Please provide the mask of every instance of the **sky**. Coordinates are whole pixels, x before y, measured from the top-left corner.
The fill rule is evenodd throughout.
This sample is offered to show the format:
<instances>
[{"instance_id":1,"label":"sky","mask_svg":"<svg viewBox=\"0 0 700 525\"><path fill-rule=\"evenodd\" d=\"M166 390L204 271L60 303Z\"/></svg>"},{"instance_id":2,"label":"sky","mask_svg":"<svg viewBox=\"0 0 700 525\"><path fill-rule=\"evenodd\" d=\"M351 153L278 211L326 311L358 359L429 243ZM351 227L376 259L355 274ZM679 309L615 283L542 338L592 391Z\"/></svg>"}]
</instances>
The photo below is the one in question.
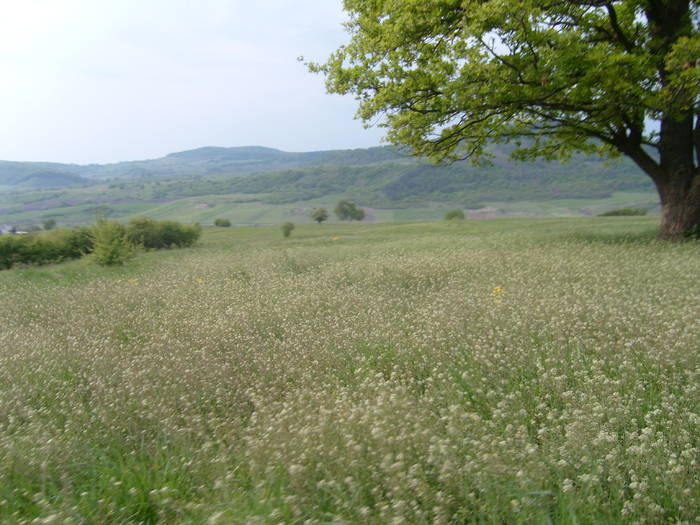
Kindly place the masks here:
<instances>
[{"instance_id":1,"label":"sky","mask_svg":"<svg viewBox=\"0 0 700 525\"><path fill-rule=\"evenodd\" d=\"M236 146L261 145L294 152L379 146L383 131L377 128L365 129L360 121L353 119L358 105L352 96L326 95L323 76L309 73L298 57L321 62L349 37L341 25L345 18L341 0L17 0L3 0L0 21L0 160L100 163L161 157L168 153L206 146Z\"/></svg>"}]
</instances>

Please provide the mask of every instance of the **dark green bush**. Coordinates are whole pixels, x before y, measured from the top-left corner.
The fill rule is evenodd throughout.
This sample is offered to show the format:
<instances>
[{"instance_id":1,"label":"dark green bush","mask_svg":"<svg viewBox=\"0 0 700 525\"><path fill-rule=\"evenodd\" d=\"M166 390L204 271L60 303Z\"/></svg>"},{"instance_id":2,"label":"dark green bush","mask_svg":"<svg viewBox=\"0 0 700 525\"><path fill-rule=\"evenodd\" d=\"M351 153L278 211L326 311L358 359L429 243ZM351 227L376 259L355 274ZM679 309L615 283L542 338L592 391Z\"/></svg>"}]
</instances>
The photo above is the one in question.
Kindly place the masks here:
<instances>
[{"instance_id":1,"label":"dark green bush","mask_svg":"<svg viewBox=\"0 0 700 525\"><path fill-rule=\"evenodd\" d=\"M0 269L10 269L18 260L18 256L21 251L23 242L23 237L16 235L7 234L0 236Z\"/></svg>"},{"instance_id":2,"label":"dark green bush","mask_svg":"<svg viewBox=\"0 0 700 525\"><path fill-rule=\"evenodd\" d=\"M458 209L454 209L456 210L451 210L446 213L444 218L449 221L454 220L463 220L465 219L465 215L463 211Z\"/></svg>"},{"instance_id":3,"label":"dark green bush","mask_svg":"<svg viewBox=\"0 0 700 525\"><path fill-rule=\"evenodd\" d=\"M597 216L642 216L647 214L646 210L635 208L622 208L608 211L600 214Z\"/></svg>"},{"instance_id":4,"label":"dark green bush","mask_svg":"<svg viewBox=\"0 0 700 525\"><path fill-rule=\"evenodd\" d=\"M187 247L192 245L201 236L201 227L198 225L186 225L173 221L159 221L146 217L135 218L130 220L126 232L129 242L135 245L141 246L146 249L161 249L175 247Z\"/></svg>"},{"instance_id":5,"label":"dark green bush","mask_svg":"<svg viewBox=\"0 0 700 525\"><path fill-rule=\"evenodd\" d=\"M229 227L231 226L231 222L229 219L223 218L218 218L214 220L214 225L218 227Z\"/></svg>"},{"instance_id":6,"label":"dark green bush","mask_svg":"<svg viewBox=\"0 0 700 525\"><path fill-rule=\"evenodd\" d=\"M101 218L94 227L78 227L70 229L63 228L22 235L0 235L0 269L8 269L18 264L27 264L38 265L59 262L70 259L75 259L98 250L94 259L102 264L118 264L133 254L133 247L138 246L148 249L156 249L191 246L200 236L202 228L198 225L185 225L172 221L157 221L146 217L132 219L127 227ZM122 232L126 245L121 240ZM96 247L99 240L100 248Z\"/></svg>"},{"instance_id":7,"label":"dark green bush","mask_svg":"<svg viewBox=\"0 0 700 525\"><path fill-rule=\"evenodd\" d=\"M8 269L17 264L33 264L37 265L60 262L64 260L79 258L83 255L92 251L93 243L90 228L82 227L70 229L57 229L46 232L21 235L0 235L0 269Z\"/></svg>"},{"instance_id":8,"label":"dark green bush","mask_svg":"<svg viewBox=\"0 0 700 525\"><path fill-rule=\"evenodd\" d=\"M291 234L291 233L295 228L295 224L291 222L287 222L282 225L282 230L284 238L288 238Z\"/></svg>"}]
</instances>

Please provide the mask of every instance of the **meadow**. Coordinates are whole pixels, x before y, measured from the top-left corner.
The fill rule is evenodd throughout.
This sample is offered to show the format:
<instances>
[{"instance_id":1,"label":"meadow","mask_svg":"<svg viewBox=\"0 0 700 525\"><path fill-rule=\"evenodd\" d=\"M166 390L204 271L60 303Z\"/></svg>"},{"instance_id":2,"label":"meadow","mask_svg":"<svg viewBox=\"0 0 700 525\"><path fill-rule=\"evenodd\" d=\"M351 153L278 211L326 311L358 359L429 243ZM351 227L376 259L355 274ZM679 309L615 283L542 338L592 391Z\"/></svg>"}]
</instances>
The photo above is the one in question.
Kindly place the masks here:
<instances>
[{"instance_id":1,"label":"meadow","mask_svg":"<svg viewBox=\"0 0 700 525\"><path fill-rule=\"evenodd\" d=\"M145 253L122 267L104 268L83 261L0 272L0 522L10 524L190 523L206 524L489 524L700 523L700 244L655 242L656 217L574 219L516 219L460 222L298 225L288 240L277 227L206 229L198 246L178 250Z\"/></svg>"}]
</instances>

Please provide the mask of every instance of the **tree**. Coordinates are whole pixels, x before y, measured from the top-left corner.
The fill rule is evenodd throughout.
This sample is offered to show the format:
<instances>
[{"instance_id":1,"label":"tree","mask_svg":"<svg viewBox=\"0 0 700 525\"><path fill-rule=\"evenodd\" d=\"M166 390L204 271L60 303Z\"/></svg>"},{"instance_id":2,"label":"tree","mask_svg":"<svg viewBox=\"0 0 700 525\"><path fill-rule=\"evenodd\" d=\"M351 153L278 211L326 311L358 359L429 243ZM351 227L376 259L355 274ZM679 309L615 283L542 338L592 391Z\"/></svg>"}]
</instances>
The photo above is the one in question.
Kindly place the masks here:
<instances>
[{"instance_id":1,"label":"tree","mask_svg":"<svg viewBox=\"0 0 700 525\"><path fill-rule=\"evenodd\" d=\"M539 157L550 160L568 158L575 152L628 156L655 182L663 210L659 238L676 239L700 224L700 13L700 0L576 0L572 1L468 0L344 0L351 41L334 52L324 64L310 64L310 70L326 74L328 91L341 94L354 93L359 101L358 116L368 124L381 116L389 141L410 146L416 155L431 157L434 161L487 158L489 142L509 142L515 145L513 157L521 160Z\"/></svg>"},{"instance_id":2,"label":"tree","mask_svg":"<svg viewBox=\"0 0 700 525\"><path fill-rule=\"evenodd\" d=\"M339 220L346 220L350 221L355 220L361 221L365 217L365 213L362 208L358 208L356 203L346 200L339 201L334 210Z\"/></svg>"},{"instance_id":3,"label":"tree","mask_svg":"<svg viewBox=\"0 0 700 525\"><path fill-rule=\"evenodd\" d=\"M56 227L56 220L51 218L48 219L44 220L42 224L43 225L43 229L48 231Z\"/></svg>"},{"instance_id":4,"label":"tree","mask_svg":"<svg viewBox=\"0 0 700 525\"><path fill-rule=\"evenodd\" d=\"M320 224L328 219L329 215L327 209L322 207L318 207L312 209L309 215L313 220Z\"/></svg>"}]
</instances>

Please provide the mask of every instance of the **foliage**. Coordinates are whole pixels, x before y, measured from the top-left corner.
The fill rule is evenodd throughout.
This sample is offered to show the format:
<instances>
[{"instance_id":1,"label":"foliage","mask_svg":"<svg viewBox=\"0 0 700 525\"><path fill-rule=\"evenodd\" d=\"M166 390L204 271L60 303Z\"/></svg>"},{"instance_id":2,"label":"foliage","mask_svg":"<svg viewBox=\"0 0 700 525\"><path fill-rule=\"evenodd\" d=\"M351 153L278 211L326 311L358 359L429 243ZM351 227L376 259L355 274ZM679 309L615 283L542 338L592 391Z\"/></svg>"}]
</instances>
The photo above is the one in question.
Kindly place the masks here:
<instances>
[{"instance_id":1,"label":"foliage","mask_svg":"<svg viewBox=\"0 0 700 525\"><path fill-rule=\"evenodd\" d=\"M647 210L636 208L621 208L612 210L599 214L599 216L643 216L647 214Z\"/></svg>"},{"instance_id":2,"label":"foliage","mask_svg":"<svg viewBox=\"0 0 700 525\"><path fill-rule=\"evenodd\" d=\"M309 215L313 220L320 224L328 219L329 215L328 210L323 207L317 207L312 209Z\"/></svg>"},{"instance_id":3,"label":"foliage","mask_svg":"<svg viewBox=\"0 0 700 525\"><path fill-rule=\"evenodd\" d=\"M336 215L339 220L347 221L351 221L356 220L360 221L364 218L365 214L364 210L362 208L358 208L356 203L346 200L339 201L334 210Z\"/></svg>"},{"instance_id":4,"label":"foliage","mask_svg":"<svg viewBox=\"0 0 700 525\"><path fill-rule=\"evenodd\" d=\"M0 269L8 269L15 265L37 265L60 262L70 259L78 258L92 251L93 243L90 228L80 227L69 229L57 229L47 232L22 235L0 235Z\"/></svg>"},{"instance_id":5,"label":"foliage","mask_svg":"<svg viewBox=\"0 0 700 525\"><path fill-rule=\"evenodd\" d=\"M198 239L201 233L201 227L198 225L186 225L173 221L159 221L146 217L130 219L127 230L128 241L134 245L141 246L146 249L162 249L174 247L189 247Z\"/></svg>"},{"instance_id":6,"label":"foliage","mask_svg":"<svg viewBox=\"0 0 700 525\"><path fill-rule=\"evenodd\" d=\"M214 225L218 227L229 227L231 226L231 222L229 219L223 218L218 218L214 220Z\"/></svg>"},{"instance_id":7,"label":"foliage","mask_svg":"<svg viewBox=\"0 0 700 525\"><path fill-rule=\"evenodd\" d=\"M295 228L295 224L291 222L287 222L282 225L282 232L284 237L287 238L291 235L292 232Z\"/></svg>"},{"instance_id":8,"label":"foliage","mask_svg":"<svg viewBox=\"0 0 700 525\"><path fill-rule=\"evenodd\" d=\"M381 119L391 143L408 145L415 154L438 160L468 158L478 161L489 157L488 145L494 141L514 144L513 158L568 159L575 151L610 156L628 155L657 185L664 210L660 235L665 238L677 238L683 230L700 222L700 144L695 137L700 133L700 120L696 119L700 86L700 32L700 4L686 0L543 2L460 0L421 1L347 0L343 4L351 19L346 23L352 39L331 55L325 64L310 64L311 70L326 73L329 92L355 94L359 102L358 115L367 123Z\"/></svg>"},{"instance_id":9,"label":"foliage","mask_svg":"<svg viewBox=\"0 0 700 525\"><path fill-rule=\"evenodd\" d=\"M120 265L135 255L134 245L128 240L126 227L115 221L101 220L92 228L93 250L90 256L92 261L99 265L106 266Z\"/></svg>"},{"instance_id":10,"label":"foliage","mask_svg":"<svg viewBox=\"0 0 700 525\"><path fill-rule=\"evenodd\" d=\"M97 251L92 259L106 265L118 264L133 255L133 247L139 246L148 249L157 249L191 246L200 236L202 228L198 225L185 225L172 221L156 221L146 217L131 219L127 227L115 222L100 220L92 227L64 228L24 235L0 235L0 269L8 269L15 265L38 265L61 262L70 259L80 258L84 255ZM123 242L122 236L127 240Z\"/></svg>"},{"instance_id":11,"label":"foliage","mask_svg":"<svg viewBox=\"0 0 700 525\"><path fill-rule=\"evenodd\" d=\"M42 224L43 228L43 229L47 231L55 228L56 226L56 220L51 218L44 220Z\"/></svg>"},{"instance_id":12,"label":"foliage","mask_svg":"<svg viewBox=\"0 0 700 525\"><path fill-rule=\"evenodd\" d=\"M455 210L451 210L445 213L444 219L449 221L454 220L463 220L465 219L465 215L463 211L464 210L456 209Z\"/></svg>"}]
</instances>

